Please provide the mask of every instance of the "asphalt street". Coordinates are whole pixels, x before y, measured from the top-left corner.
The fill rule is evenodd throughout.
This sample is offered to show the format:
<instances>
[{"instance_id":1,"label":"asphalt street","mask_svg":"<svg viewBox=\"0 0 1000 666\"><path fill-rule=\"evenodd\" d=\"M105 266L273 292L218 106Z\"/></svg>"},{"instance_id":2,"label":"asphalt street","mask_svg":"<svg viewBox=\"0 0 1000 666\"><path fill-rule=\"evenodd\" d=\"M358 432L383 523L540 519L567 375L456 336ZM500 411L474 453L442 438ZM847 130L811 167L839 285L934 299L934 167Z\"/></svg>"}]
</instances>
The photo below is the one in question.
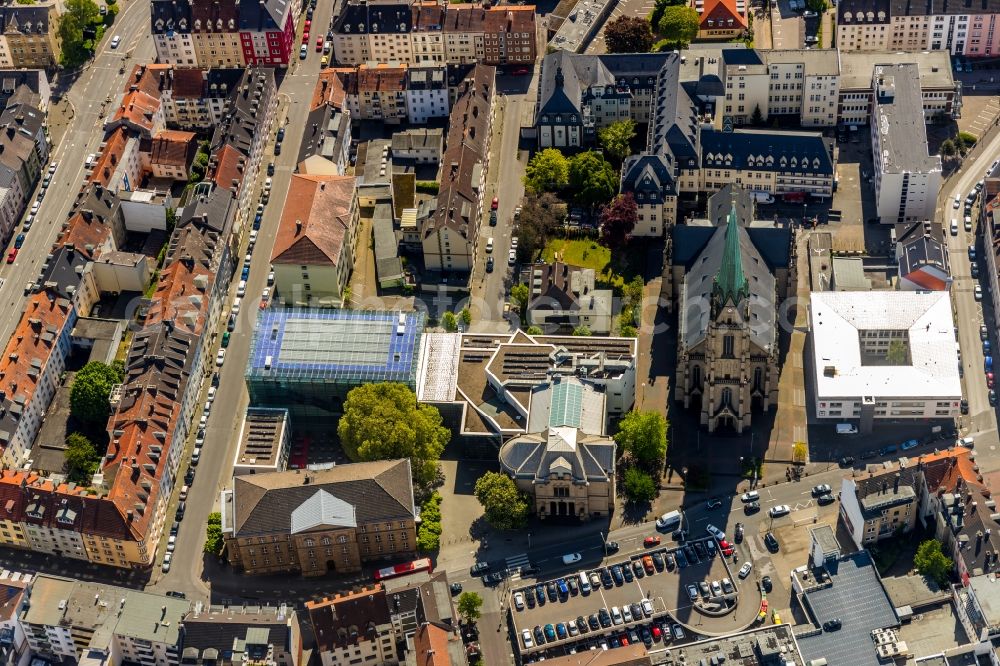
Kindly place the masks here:
<instances>
[{"instance_id":1,"label":"asphalt street","mask_svg":"<svg viewBox=\"0 0 1000 666\"><path fill-rule=\"evenodd\" d=\"M83 183L85 173L84 164L88 154L97 152L104 137L103 119L115 109L120 100L125 79L134 64L152 61L155 54L149 31L149 0L132 0L118 15L113 29L108 31L96 56L81 72L65 96L75 111L61 142L52 148L50 159L59 163L35 221L14 263L0 265L0 303L7 312L20 312L23 308L25 285L36 280L39 270L59 232ZM0 317L0 338L5 344L16 326L18 317ZM113 35L122 35L122 42L116 50L109 47ZM124 73L120 72L123 56L127 56ZM104 105L105 97L110 94L113 104ZM31 192L27 207L34 201L35 192Z\"/></svg>"}]
</instances>

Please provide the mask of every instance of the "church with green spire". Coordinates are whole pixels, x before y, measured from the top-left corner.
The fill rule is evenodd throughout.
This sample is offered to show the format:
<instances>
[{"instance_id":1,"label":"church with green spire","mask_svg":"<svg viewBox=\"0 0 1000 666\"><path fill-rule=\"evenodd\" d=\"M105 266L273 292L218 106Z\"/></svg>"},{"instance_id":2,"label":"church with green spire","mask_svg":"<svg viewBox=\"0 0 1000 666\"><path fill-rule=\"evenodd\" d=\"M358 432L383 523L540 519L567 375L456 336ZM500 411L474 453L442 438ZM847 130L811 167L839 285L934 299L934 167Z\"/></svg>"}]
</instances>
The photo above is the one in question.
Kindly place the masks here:
<instances>
[{"instance_id":1,"label":"church with green spire","mask_svg":"<svg viewBox=\"0 0 1000 666\"><path fill-rule=\"evenodd\" d=\"M778 378L780 374L778 314L782 300L795 292L794 231L766 222L754 222L754 201L751 193L730 184L709 199L709 220L674 227L668 248L668 265L665 271L665 289L671 290L678 323L678 362L674 398L688 408L699 412L701 424L711 432L723 430L741 432L750 427L753 413L759 414L776 406Z\"/></svg>"}]
</instances>

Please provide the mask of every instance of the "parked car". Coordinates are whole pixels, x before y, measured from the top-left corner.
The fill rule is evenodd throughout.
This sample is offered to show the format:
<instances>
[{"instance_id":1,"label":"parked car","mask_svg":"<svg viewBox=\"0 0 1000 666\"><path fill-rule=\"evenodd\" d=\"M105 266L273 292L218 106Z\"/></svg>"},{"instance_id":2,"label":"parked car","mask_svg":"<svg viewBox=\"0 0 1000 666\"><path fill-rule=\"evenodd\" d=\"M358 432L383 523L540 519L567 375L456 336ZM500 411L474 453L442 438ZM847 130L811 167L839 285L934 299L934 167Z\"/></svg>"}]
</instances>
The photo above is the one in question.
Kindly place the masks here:
<instances>
[{"instance_id":1,"label":"parked car","mask_svg":"<svg viewBox=\"0 0 1000 666\"><path fill-rule=\"evenodd\" d=\"M812 488L812 493L813 497L817 497L831 492L831 486L828 484L820 484Z\"/></svg>"},{"instance_id":2,"label":"parked car","mask_svg":"<svg viewBox=\"0 0 1000 666\"><path fill-rule=\"evenodd\" d=\"M743 503L747 503L752 502L759 501L760 495L758 491L754 490L742 494L740 498Z\"/></svg>"},{"instance_id":3,"label":"parked car","mask_svg":"<svg viewBox=\"0 0 1000 666\"><path fill-rule=\"evenodd\" d=\"M752 569L752 562L745 562L741 567L738 574L741 579L745 579L750 573Z\"/></svg>"},{"instance_id":4,"label":"parked car","mask_svg":"<svg viewBox=\"0 0 1000 666\"><path fill-rule=\"evenodd\" d=\"M791 510L789 506L783 504L781 505L777 505L771 508L768 513L769 513L770 517L774 518L782 516L789 514Z\"/></svg>"},{"instance_id":5,"label":"parked car","mask_svg":"<svg viewBox=\"0 0 1000 666\"><path fill-rule=\"evenodd\" d=\"M652 547L660 544L662 539L658 536L647 536L643 543L644 547Z\"/></svg>"},{"instance_id":6,"label":"parked car","mask_svg":"<svg viewBox=\"0 0 1000 666\"><path fill-rule=\"evenodd\" d=\"M767 532L764 538L765 545L770 552L776 553L780 550L780 546L778 541L775 536L771 532Z\"/></svg>"},{"instance_id":7,"label":"parked car","mask_svg":"<svg viewBox=\"0 0 1000 666\"><path fill-rule=\"evenodd\" d=\"M723 540L727 537L723 531L711 524L706 526L706 531L711 535L717 540Z\"/></svg>"},{"instance_id":8,"label":"parked car","mask_svg":"<svg viewBox=\"0 0 1000 666\"><path fill-rule=\"evenodd\" d=\"M833 495L828 493L820 496L817 499L817 503L822 506L831 504L836 501Z\"/></svg>"}]
</instances>

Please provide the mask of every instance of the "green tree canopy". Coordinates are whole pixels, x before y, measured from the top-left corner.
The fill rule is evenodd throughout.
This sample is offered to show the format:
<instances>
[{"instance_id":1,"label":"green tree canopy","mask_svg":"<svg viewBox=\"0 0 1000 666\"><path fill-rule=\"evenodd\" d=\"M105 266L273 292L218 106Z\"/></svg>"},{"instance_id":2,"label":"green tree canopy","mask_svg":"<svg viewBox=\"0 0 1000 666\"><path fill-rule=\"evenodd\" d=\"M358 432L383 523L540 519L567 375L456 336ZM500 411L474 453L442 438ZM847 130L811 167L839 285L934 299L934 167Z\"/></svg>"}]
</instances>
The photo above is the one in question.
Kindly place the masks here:
<instances>
[{"instance_id":1,"label":"green tree canopy","mask_svg":"<svg viewBox=\"0 0 1000 666\"><path fill-rule=\"evenodd\" d=\"M565 188L568 183L568 177L569 161L557 148L547 148L535 154L528 163L525 169L524 183L527 189L537 194L545 192L554 192Z\"/></svg>"},{"instance_id":2,"label":"green tree canopy","mask_svg":"<svg viewBox=\"0 0 1000 666\"><path fill-rule=\"evenodd\" d=\"M573 330L572 334L575 336L581 336L585 337L588 336L592 336L592 332L590 328L584 324L578 326Z\"/></svg>"},{"instance_id":3,"label":"green tree canopy","mask_svg":"<svg viewBox=\"0 0 1000 666\"><path fill-rule=\"evenodd\" d=\"M511 288L511 297L522 314L529 300L530 293L527 285L522 283L518 283Z\"/></svg>"},{"instance_id":4,"label":"green tree canopy","mask_svg":"<svg viewBox=\"0 0 1000 666\"><path fill-rule=\"evenodd\" d=\"M523 527L527 520L529 509L527 500L507 475L495 472L488 472L477 480L474 489L474 494L484 509L486 521L495 528L507 530Z\"/></svg>"},{"instance_id":5,"label":"green tree canopy","mask_svg":"<svg viewBox=\"0 0 1000 666\"><path fill-rule=\"evenodd\" d=\"M569 168L569 185L573 192L574 199L581 205L593 208L610 202L617 190L617 177L614 168L601 154L595 151L587 151L575 155L570 159Z\"/></svg>"},{"instance_id":6,"label":"green tree canopy","mask_svg":"<svg viewBox=\"0 0 1000 666\"><path fill-rule=\"evenodd\" d=\"M620 422L619 429L614 438L623 451L628 453L642 465L650 468L657 469L663 464L667 451L667 421L665 417L657 412L647 411L631 411Z\"/></svg>"},{"instance_id":7,"label":"green tree canopy","mask_svg":"<svg viewBox=\"0 0 1000 666\"><path fill-rule=\"evenodd\" d=\"M442 317L441 322L446 331L453 332L457 331L457 320L455 314L447 310Z\"/></svg>"},{"instance_id":8,"label":"green tree canopy","mask_svg":"<svg viewBox=\"0 0 1000 666\"><path fill-rule=\"evenodd\" d=\"M762 112L758 103L754 108L750 121L751 125L758 127L762 125L764 121Z\"/></svg>"},{"instance_id":9,"label":"green tree canopy","mask_svg":"<svg viewBox=\"0 0 1000 666\"><path fill-rule=\"evenodd\" d=\"M555 196L550 193L544 193L540 195L526 194L523 200L521 213L518 219L517 231L519 240L517 252L519 257L525 261L534 261L559 229L566 206Z\"/></svg>"},{"instance_id":10,"label":"green tree canopy","mask_svg":"<svg viewBox=\"0 0 1000 666\"><path fill-rule=\"evenodd\" d=\"M598 135L600 143L606 153L610 155L620 164L631 154L631 141L636 135L635 122L630 119L625 119L611 124L599 130Z\"/></svg>"},{"instance_id":11,"label":"green tree canopy","mask_svg":"<svg viewBox=\"0 0 1000 666\"><path fill-rule=\"evenodd\" d=\"M84 434L73 432L67 436L64 454L64 463L68 480L83 486L89 486L93 475L96 471L101 457L91 442Z\"/></svg>"},{"instance_id":12,"label":"green tree canopy","mask_svg":"<svg viewBox=\"0 0 1000 666\"><path fill-rule=\"evenodd\" d=\"M209 513L206 526L206 540L203 548L203 552L210 555L218 555L221 553L224 541L221 526L221 514L218 512Z\"/></svg>"},{"instance_id":13,"label":"green tree canopy","mask_svg":"<svg viewBox=\"0 0 1000 666\"><path fill-rule=\"evenodd\" d=\"M953 156L957 153L957 149L955 143L950 139L946 139L941 142L939 149L939 153L944 156Z\"/></svg>"},{"instance_id":14,"label":"green tree canopy","mask_svg":"<svg viewBox=\"0 0 1000 666\"><path fill-rule=\"evenodd\" d=\"M481 609L483 604L483 600L481 596L474 592L464 592L458 597L457 610L460 616L468 623L475 623L481 616Z\"/></svg>"},{"instance_id":15,"label":"green tree canopy","mask_svg":"<svg viewBox=\"0 0 1000 666\"><path fill-rule=\"evenodd\" d=\"M654 43L654 36L649 22L641 17L624 15L607 23L604 32L605 42L608 53L647 53Z\"/></svg>"},{"instance_id":16,"label":"green tree canopy","mask_svg":"<svg viewBox=\"0 0 1000 666\"><path fill-rule=\"evenodd\" d=\"M442 500L441 496L436 490L421 506L420 521L417 537L417 546L420 551L426 553L436 551L440 548L440 536L442 532L442 516L440 508Z\"/></svg>"},{"instance_id":17,"label":"green tree canopy","mask_svg":"<svg viewBox=\"0 0 1000 666\"><path fill-rule=\"evenodd\" d=\"M671 6L664 9L657 26L657 32L670 42L674 43L675 48L685 48L698 34L700 22L698 12L691 6Z\"/></svg>"},{"instance_id":18,"label":"green tree canopy","mask_svg":"<svg viewBox=\"0 0 1000 666\"><path fill-rule=\"evenodd\" d=\"M526 333L530 335L541 335L545 333L542 328L536 325L532 325L527 329Z\"/></svg>"},{"instance_id":19,"label":"green tree canopy","mask_svg":"<svg viewBox=\"0 0 1000 666\"><path fill-rule=\"evenodd\" d=\"M421 485L430 485L437 476L439 459L450 438L450 431L442 425L441 415L434 406L417 403L415 393L402 383L383 382L366 384L352 389L348 394L338 426L338 434L345 453L352 461L366 461L410 458L414 480Z\"/></svg>"},{"instance_id":20,"label":"green tree canopy","mask_svg":"<svg viewBox=\"0 0 1000 666\"><path fill-rule=\"evenodd\" d=\"M656 29L667 7L687 4L686 0L655 0L654 7L649 17L649 21L654 30Z\"/></svg>"},{"instance_id":21,"label":"green tree canopy","mask_svg":"<svg viewBox=\"0 0 1000 666\"><path fill-rule=\"evenodd\" d=\"M71 388L70 399L71 414L75 417L88 423L105 424L110 414L109 396L113 386L121 382L123 378L115 368L106 364L93 360L83 367L76 375Z\"/></svg>"},{"instance_id":22,"label":"green tree canopy","mask_svg":"<svg viewBox=\"0 0 1000 666\"><path fill-rule=\"evenodd\" d=\"M914 565L918 572L934 580L939 586L944 587L948 582L953 563L942 551L940 542L936 540L928 540L921 543L914 557Z\"/></svg>"},{"instance_id":23,"label":"green tree canopy","mask_svg":"<svg viewBox=\"0 0 1000 666\"><path fill-rule=\"evenodd\" d=\"M60 18L58 30L64 63L71 66L80 64L90 56L91 52L88 46L88 41L84 36L84 31L91 28L102 21L98 5L92 0L67 0L64 4L64 10Z\"/></svg>"},{"instance_id":24,"label":"green tree canopy","mask_svg":"<svg viewBox=\"0 0 1000 666\"><path fill-rule=\"evenodd\" d=\"M625 471L623 482L625 495L630 501L639 503L650 502L656 497L657 491L657 486L652 476L645 472L635 467L630 467Z\"/></svg>"}]
</instances>

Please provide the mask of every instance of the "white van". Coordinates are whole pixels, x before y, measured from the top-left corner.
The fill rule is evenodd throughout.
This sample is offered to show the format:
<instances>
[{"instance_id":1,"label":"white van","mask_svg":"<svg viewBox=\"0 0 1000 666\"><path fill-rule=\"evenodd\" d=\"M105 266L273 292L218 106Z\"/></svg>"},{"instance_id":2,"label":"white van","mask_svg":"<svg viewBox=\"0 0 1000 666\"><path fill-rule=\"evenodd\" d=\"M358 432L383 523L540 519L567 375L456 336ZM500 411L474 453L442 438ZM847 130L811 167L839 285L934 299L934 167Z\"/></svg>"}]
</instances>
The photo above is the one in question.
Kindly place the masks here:
<instances>
[{"instance_id":1,"label":"white van","mask_svg":"<svg viewBox=\"0 0 1000 666\"><path fill-rule=\"evenodd\" d=\"M858 429L855 425L848 423L840 423L836 425L836 431L838 435L854 434L858 434Z\"/></svg>"},{"instance_id":2,"label":"white van","mask_svg":"<svg viewBox=\"0 0 1000 666\"><path fill-rule=\"evenodd\" d=\"M96 159L96 154L92 153L88 155L88 156L85 162L85 168L89 169L92 167Z\"/></svg>"},{"instance_id":3,"label":"white van","mask_svg":"<svg viewBox=\"0 0 1000 666\"><path fill-rule=\"evenodd\" d=\"M752 194L754 197L756 203L769 204L774 203L774 199L773 195L767 192L761 191L753 191Z\"/></svg>"},{"instance_id":4,"label":"white van","mask_svg":"<svg viewBox=\"0 0 1000 666\"><path fill-rule=\"evenodd\" d=\"M492 253L494 245L494 240L491 236L487 241L486 246L486 252L488 253Z\"/></svg>"},{"instance_id":5,"label":"white van","mask_svg":"<svg viewBox=\"0 0 1000 666\"><path fill-rule=\"evenodd\" d=\"M579 577L579 583L581 594L588 595L592 589L591 584L586 572L580 572Z\"/></svg>"},{"instance_id":6,"label":"white van","mask_svg":"<svg viewBox=\"0 0 1000 666\"><path fill-rule=\"evenodd\" d=\"M656 519L656 528L663 531L672 531L680 526L682 515L679 511L675 510L666 513Z\"/></svg>"}]
</instances>

